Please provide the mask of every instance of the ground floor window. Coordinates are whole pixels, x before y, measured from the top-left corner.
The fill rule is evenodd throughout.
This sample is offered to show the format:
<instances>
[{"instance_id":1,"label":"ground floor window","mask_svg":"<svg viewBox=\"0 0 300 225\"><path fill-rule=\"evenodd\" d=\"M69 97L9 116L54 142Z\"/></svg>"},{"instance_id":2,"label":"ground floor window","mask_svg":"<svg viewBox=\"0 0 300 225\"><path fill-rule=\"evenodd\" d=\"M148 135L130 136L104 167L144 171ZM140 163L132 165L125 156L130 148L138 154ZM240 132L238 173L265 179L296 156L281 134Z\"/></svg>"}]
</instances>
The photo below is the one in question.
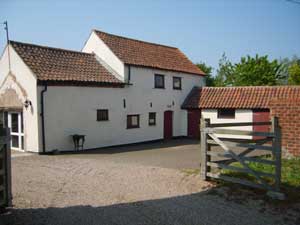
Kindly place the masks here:
<instances>
[{"instance_id":1,"label":"ground floor window","mask_svg":"<svg viewBox=\"0 0 300 225\"><path fill-rule=\"evenodd\" d=\"M20 150L24 150L24 132L23 117L23 113L21 112L8 112L8 127L10 128L11 136L11 148L13 149Z\"/></svg>"},{"instance_id":2,"label":"ground floor window","mask_svg":"<svg viewBox=\"0 0 300 225\"><path fill-rule=\"evenodd\" d=\"M108 121L109 119L108 109L98 109L97 112L97 121Z\"/></svg>"},{"instance_id":3,"label":"ground floor window","mask_svg":"<svg viewBox=\"0 0 300 225\"><path fill-rule=\"evenodd\" d=\"M137 115L127 115L127 129L135 128L139 128L140 126L140 119L139 117L141 116Z\"/></svg>"},{"instance_id":4,"label":"ground floor window","mask_svg":"<svg viewBox=\"0 0 300 225\"><path fill-rule=\"evenodd\" d=\"M156 124L156 113L154 112L150 112L149 115L149 122L148 120L149 126L155 126Z\"/></svg>"}]
</instances>

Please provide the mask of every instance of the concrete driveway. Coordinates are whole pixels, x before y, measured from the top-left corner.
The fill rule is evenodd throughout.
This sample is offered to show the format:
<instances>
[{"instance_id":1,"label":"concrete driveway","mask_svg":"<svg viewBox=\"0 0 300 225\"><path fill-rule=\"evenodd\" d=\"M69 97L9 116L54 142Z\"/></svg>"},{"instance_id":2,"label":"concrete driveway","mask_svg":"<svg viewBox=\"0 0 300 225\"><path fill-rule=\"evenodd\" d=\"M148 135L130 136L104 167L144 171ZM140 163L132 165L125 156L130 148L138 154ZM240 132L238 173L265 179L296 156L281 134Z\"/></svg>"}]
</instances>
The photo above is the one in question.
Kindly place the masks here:
<instances>
[{"instance_id":1,"label":"concrete driveway","mask_svg":"<svg viewBox=\"0 0 300 225\"><path fill-rule=\"evenodd\" d=\"M107 160L118 163L127 162L127 163L165 168L183 169L190 168L200 168L200 145L199 141L185 138L180 139L176 139L165 141L158 141L149 143L141 144L137 144L125 146L118 147L104 148L103 149L87 151L72 153L75 157L86 158L92 158L96 159Z\"/></svg>"},{"instance_id":2,"label":"concrete driveway","mask_svg":"<svg viewBox=\"0 0 300 225\"><path fill-rule=\"evenodd\" d=\"M199 145L195 142L184 138L163 143L155 143L103 149L79 154L65 154L49 156L28 155L14 157L12 161L14 207L7 213L0 216L0 225L22 225L26 224L35 225L69 225L73 224L84 225L104 224L111 225L125 224L136 225L151 224L166 225L170 224L187 225L207 225L213 224L226 225L243 224L250 225L273 224L296 224L299 220L299 216L293 216L289 210L275 213L266 209L264 202L260 200L235 201L214 193L220 190L209 183L201 181L198 175L187 174L181 170L188 168L197 168L199 161ZM286 219L286 215L290 216Z\"/></svg>"}]
</instances>

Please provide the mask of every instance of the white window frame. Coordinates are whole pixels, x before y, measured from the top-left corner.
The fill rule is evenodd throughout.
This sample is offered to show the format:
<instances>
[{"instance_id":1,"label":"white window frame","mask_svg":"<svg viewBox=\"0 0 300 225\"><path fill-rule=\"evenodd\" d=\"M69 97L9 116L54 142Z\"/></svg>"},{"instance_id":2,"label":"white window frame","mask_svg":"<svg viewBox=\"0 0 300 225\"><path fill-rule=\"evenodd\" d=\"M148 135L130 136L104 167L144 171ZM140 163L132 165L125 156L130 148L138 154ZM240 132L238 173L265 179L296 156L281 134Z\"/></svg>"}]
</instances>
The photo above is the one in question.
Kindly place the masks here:
<instances>
[{"instance_id":1,"label":"white window frame","mask_svg":"<svg viewBox=\"0 0 300 225\"><path fill-rule=\"evenodd\" d=\"M24 119L23 117L23 121L22 120L21 112L14 111L8 112L8 127L10 128L10 132L11 136L18 136L18 140L19 146L17 147L13 147L12 144L12 137L11 138L10 145L11 143L11 149L20 151L24 151L24 149L22 149L22 136L23 138L23 145L25 149L25 144L24 131L25 127L24 126ZM13 132L12 129L12 114L17 114L18 116L18 132ZM22 124L21 123L23 122L23 132L22 132L21 128ZM24 115L22 116L24 117Z\"/></svg>"}]
</instances>

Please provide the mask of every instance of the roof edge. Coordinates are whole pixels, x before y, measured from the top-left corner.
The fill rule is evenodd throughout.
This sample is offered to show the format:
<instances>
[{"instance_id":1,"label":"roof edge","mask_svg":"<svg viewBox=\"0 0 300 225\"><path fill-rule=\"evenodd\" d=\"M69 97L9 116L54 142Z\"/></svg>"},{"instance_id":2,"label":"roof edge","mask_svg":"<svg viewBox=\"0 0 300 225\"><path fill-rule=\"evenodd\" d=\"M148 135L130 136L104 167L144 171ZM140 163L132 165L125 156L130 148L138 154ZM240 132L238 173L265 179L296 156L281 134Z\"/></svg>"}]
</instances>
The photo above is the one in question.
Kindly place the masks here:
<instances>
[{"instance_id":1,"label":"roof edge","mask_svg":"<svg viewBox=\"0 0 300 225\"><path fill-rule=\"evenodd\" d=\"M205 77L207 75L205 74L197 73L193 73L185 71L173 69L168 69L157 67L155 67L140 65L127 63L123 63L126 65L138 67L145 68L149 68L161 70L174 72L178 72L185 73L190 75L199 76Z\"/></svg>"},{"instance_id":2,"label":"roof edge","mask_svg":"<svg viewBox=\"0 0 300 225\"><path fill-rule=\"evenodd\" d=\"M85 81L67 80L44 80L38 79L37 84L39 86L43 85L54 86L73 86L92 87L105 87L110 88L108 87L119 88L124 88L126 84L127 83L121 82L105 82L89 81Z\"/></svg>"},{"instance_id":3,"label":"roof edge","mask_svg":"<svg viewBox=\"0 0 300 225\"><path fill-rule=\"evenodd\" d=\"M42 48L45 48L58 51L63 51L68 52L75 53L79 54L92 55L92 53L87 53L79 51L68 49L60 48L56 47L52 47L44 45L35 44L23 42L11 40L9 42L10 44L14 44L12 43L24 45L30 46Z\"/></svg>"},{"instance_id":4,"label":"roof edge","mask_svg":"<svg viewBox=\"0 0 300 225\"><path fill-rule=\"evenodd\" d=\"M162 44L146 41L141 40L127 37L114 34L108 33L109 32L104 32L100 30L94 29L91 30L97 33L98 32L103 33L107 35L115 36L116 37L125 39L129 40L136 41L144 43L149 44L160 46L174 49L179 49L176 47Z\"/></svg>"}]
</instances>

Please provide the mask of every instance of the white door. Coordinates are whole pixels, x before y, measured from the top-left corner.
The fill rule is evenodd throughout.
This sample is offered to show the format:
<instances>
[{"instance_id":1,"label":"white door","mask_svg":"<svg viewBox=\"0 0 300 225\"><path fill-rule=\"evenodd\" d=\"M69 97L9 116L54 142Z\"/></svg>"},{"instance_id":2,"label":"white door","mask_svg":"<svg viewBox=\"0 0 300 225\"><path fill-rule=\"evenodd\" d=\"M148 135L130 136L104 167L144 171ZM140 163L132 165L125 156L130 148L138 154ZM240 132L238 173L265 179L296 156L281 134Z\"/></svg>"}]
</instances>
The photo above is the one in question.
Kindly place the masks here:
<instances>
[{"instance_id":1,"label":"white door","mask_svg":"<svg viewBox=\"0 0 300 225\"><path fill-rule=\"evenodd\" d=\"M21 112L8 112L8 127L10 128L11 134L11 149L18 150L24 150L24 134L23 117L23 113Z\"/></svg>"}]
</instances>

